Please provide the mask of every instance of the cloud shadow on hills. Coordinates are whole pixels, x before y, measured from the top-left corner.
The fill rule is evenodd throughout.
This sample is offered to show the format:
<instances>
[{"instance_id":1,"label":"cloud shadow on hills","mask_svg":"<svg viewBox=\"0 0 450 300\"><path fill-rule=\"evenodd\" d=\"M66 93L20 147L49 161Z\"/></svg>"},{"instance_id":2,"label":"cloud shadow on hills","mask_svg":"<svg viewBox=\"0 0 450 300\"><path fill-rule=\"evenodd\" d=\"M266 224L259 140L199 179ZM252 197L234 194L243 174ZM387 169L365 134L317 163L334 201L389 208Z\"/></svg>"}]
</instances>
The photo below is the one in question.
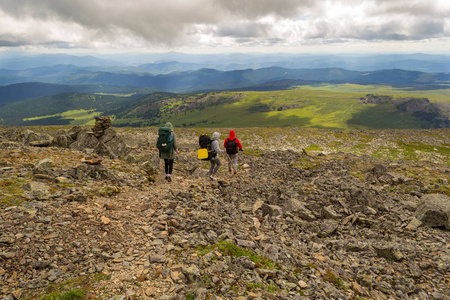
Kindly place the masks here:
<instances>
[{"instance_id":1,"label":"cloud shadow on hills","mask_svg":"<svg viewBox=\"0 0 450 300\"><path fill-rule=\"evenodd\" d=\"M48 126L49 125L70 125L70 122L74 120L75 119L64 119L60 116L53 116L55 117L50 117L32 120L27 121L23 121L22 127L23 126L29 126L44 125Z\"/></svg>"},{"instance_id":2,"label":"cloud shadow on hills","mask_svg":"<svg viewBox=\"0 0 450 300\"><path fill-rule=\"evenodd\" d=\"M416 118L412 116L393 111L386 110L382 105L378 105L373 107L368 107L360 112L353 114L351 119L346 122L349 127L361 127L371 129L419 129L423 128L423 122Z\"/></svg>"}]
</instances>

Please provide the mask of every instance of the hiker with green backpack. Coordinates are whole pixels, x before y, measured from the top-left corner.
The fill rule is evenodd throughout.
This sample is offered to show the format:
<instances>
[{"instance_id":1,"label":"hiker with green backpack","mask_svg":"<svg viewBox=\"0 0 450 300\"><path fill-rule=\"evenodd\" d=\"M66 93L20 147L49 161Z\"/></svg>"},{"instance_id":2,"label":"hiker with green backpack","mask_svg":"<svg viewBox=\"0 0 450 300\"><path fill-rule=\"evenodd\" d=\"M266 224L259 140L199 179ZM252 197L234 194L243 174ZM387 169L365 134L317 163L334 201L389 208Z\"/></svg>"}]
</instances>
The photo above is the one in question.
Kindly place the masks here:
<instances>
[{"instance_id":1,"label":"hiker with green backpack","mask_svg":"<svg viewBox=\"0 0 450 300\"><path fill-rule=\"evenodd\" d=\"M159 151L159 158L164 159L165 167L165 179L170 183L172 179L171 177L173 169L173 164L175 157L175 153L179 154L174 132L173 130L173 126L170 122L166 122L165 126L158 128L158 137L156 145Z\"/></svg>"}]
</instances>

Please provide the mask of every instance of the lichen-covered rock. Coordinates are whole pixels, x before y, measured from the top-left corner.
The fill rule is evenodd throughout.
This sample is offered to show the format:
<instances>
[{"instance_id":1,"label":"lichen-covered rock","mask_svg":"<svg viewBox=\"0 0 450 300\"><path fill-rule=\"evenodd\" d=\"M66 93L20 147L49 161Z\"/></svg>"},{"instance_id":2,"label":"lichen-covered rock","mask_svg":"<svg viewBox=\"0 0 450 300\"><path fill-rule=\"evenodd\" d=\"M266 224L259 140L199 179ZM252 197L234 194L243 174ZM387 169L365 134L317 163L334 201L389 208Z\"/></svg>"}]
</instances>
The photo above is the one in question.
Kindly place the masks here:
<instances>
[{"instance_id":1,"label":"lichen-covered rock","mask_svg":"<svg viewBox=\"0 0 450 300\"><path fill-rule=\"evenodd\" d=\"M450 229L450 197L443 194L427 194L422 197L416 211L416 218L424 224L424 225L432 227L445 227L446 229Z\"/></svg>"},{"instance_id":2,"label":"lichen-covered rock","mask_svg":"<svg viewBox=\"0 0 450 300\"><path fill-rule=\"evenodd\" d=\"M42 201L49 200L49 199L51 195L49 191L50 187L46 184L41 182L30 182L25 185L25 188L29 191L25 193L24 192L23 196L30 200L35 200Z\"/></svg>"}]
</instances>

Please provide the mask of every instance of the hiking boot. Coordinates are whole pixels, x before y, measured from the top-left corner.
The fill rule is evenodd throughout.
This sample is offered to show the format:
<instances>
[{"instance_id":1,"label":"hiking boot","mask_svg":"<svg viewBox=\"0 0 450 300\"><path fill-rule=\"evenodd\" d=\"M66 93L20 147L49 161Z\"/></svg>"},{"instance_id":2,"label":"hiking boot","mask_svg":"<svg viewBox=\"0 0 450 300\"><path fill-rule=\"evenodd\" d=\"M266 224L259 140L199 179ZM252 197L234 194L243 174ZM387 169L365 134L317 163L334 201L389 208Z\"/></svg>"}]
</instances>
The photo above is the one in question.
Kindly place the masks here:
<instances>
[{"instance_id":1,"label":"hiking boot","mask_svg":"<svg viewBox=\"0 0 450 300\"><path fill-rule=\"evenodd\" d=\"M213 174L211 176L210 174L210 179L213 181L217 180L216 176Z\"/></svg>"},{"instance_id":2,"label":"hiking boot","mask_svg":"<svg viewBox=\"0 0 450 300\"><path fill-rule=\"evenodd\" d=\"M168 183L169 182L171 182L171 177L169 175L167 178Z\"/></svg>"}]
</instances>

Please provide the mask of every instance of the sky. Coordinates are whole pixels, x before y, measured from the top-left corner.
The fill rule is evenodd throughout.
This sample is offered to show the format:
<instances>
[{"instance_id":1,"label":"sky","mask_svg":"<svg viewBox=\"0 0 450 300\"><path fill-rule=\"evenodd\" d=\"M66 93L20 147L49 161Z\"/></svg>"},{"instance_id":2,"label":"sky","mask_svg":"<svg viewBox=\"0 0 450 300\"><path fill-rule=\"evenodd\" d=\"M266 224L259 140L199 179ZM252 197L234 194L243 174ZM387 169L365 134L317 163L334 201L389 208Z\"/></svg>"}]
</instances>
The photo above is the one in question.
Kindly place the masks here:
<instances>
[{"instance_id":1,"label":"sky","mask_svg":"<svg viewBox=\"0 0 450 300\"><path fill-rule=\"evenodd\" d=\"M80 52L159 52L176 51L190 53L224 53L228 52L295 53L373 52L450 53L450 0L445 0L155 0L0 0L0 51Z\"/></svg>"}]
</instances>

